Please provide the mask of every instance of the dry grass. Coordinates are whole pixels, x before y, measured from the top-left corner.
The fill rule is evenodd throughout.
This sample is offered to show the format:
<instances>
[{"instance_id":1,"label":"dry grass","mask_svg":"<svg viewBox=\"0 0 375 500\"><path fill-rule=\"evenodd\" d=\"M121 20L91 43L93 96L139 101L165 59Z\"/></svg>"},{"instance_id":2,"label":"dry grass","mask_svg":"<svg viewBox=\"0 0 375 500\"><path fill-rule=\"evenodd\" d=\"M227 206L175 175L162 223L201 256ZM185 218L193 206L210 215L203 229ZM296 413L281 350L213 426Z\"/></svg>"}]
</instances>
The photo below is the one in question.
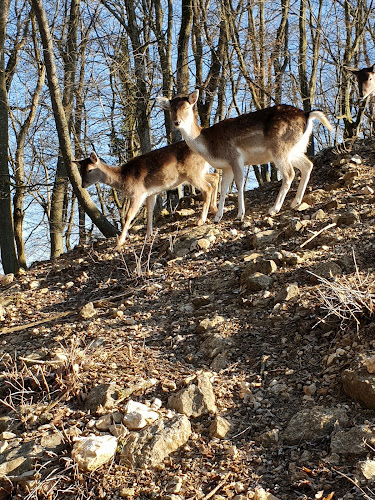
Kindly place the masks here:
<instances>
[{"instance_id":1,"label":"dry grass","mask_svg":"<svg viewBox=\"0 0 375 500\"><path fill-rule=\"evenodd\" d=\"M359 272L354 253L353 256L355 267L355 271L352 275L338 276L330 280L312 273L318 279L319 283L316 292L322 307L327 313L321 322L331 316L337 317L341 322L341 326L344 327L353 321L358 328L361 322L365 318L371 317L375 309L375 282L373 276Z\"/></svg>"}]
</instances>

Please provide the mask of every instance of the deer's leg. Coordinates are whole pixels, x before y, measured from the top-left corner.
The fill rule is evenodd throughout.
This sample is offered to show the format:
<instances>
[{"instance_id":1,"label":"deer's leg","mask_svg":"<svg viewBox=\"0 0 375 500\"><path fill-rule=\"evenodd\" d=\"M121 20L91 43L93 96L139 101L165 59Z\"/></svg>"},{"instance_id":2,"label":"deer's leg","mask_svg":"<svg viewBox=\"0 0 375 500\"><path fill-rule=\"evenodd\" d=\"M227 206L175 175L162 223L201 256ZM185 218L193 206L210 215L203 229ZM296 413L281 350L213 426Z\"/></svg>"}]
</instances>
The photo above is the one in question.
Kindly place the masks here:
<instances>
[{"instance_id":1,"label":"deer's leg","mask_svg":"<svg viewBox=\"0 0 375 500\"><path fill-rule=\"evenodd\" d=\"M207 181L208 181L212 188L212 190L210 202L210 211L215 214L216 214L218 210L217 207L217 196L219 180L219 174L217 173L208 173L204 175Z\"/></svg>"},{"instance_id":2,"label":"deer's leg","mask_svg":"<svg viewBox=\"0 0 375 500\"><path fill-rule=\"evenodd\" d=\"M229 187L234 177L233 171L232 169L228 167L229 168L223 169L223 170L221 186L220 195L219 205L217 213L215 217L215 222L219 222L223 216L223 212L225 201L226 194Z\"/></svg>"},{"instance_id":3,"label":"deer's leg","mask_svg":"<svg viewBox=\"0 0 375 500\"><path fill-rule=\"evenodd\" d=\"M293 165L300 170L301 174L301 178L298 187L296 195L294 199L291 204L291 208L293 209L297 207L301 204L310 176L313 166L312 162L304 155L297 160L293 161Z\"/></svg>"},{"instance_id":4,"label":"deer's leg","mask_svg":"<svg viewBox=\"0 0 375 500\"><path fill-rule=\"evenodd\" d=\"M131 222L137 213L141 205L144 198L140 197L134 198L134 197L130 199L129 207L125 217L125 222L121 234L118 239L117 248L120 248L124 243L128 234L128 230L130 226Z\"/></svg>"},{"instance_id":5,"label":"deer's leg","mask_svg":"<svg viewBox=\"0 0 375 500\"><path fill-rule=\"evenodd\" d=\"M193 186L201 191L203 199L203 203L202 212L199 220L197 225L203 225L206 221L209 208L213 189L210 183L206 179L207 174L199 178L189 179L189 183L193 185Z\"/></svg>"},{"instance_id":6,"label":"deer's leg","mask_svg":"<svg viewBox=\"0 0 375 500\"><path fill-rule=\"evenodd\" d=\"M238 213L236 219L242 221L245 214L244 193L244 165L242 159L237 159L236 161L231 163L231 164L238 193Z\"/></svg>"},{"instance_id":7,"label":"deer's leg","mask_svg":"<svg viewBox=\"0 0 375 500\"><path fill-rule=\"evenodd\" d=\"M279 160L275 161L275 165L279 170L282 176L282 184L274 205L270 208L269 213L270 215L274 215L279 212L292 183L294 178L295 174L292 164L287 160Z\"/></svg>"},{"instance_id":8,"label":"deer's leg","mask_svg":"<svg viewBox=\"0 0 375 500\"><path fill-rule=\"evenodd\" d=\"M152 236L153 230L153 213L157 197L157 196L158 195L154 194L149 196L146 200L147 216L147 227L146 236L147 238L151 236Z\"/></svg>"}]
</instances>

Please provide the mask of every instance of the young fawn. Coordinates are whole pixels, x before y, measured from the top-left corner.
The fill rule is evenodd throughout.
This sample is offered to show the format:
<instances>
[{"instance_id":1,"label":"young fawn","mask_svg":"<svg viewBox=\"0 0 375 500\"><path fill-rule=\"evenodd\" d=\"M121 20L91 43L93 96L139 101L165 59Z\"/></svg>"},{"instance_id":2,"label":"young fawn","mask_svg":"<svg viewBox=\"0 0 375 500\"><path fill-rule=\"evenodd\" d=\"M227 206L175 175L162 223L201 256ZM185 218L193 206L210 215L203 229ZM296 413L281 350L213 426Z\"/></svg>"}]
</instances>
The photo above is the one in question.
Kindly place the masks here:
<instances>
[{"instance_id":1,"label":"young fawn","mask_svg":"<svg viewBox=\"0 0 375 500\"><path fill-rule=\"evenodd\" d=\"M150 152L132 159L124 165L112 167L102 161L94 151L89 157L81 160L75 160L79 165L80 174L82 178L82 187L86 188L95 183L101 182L118 189L129 199L129 207L125 217L125 222L121 234L118 239L118 248L123 245L127 236L129 227L143 202L146 200L147 214L147 237L152 236L153 226L153 212L157 196L160 192L172 189L183 183L189 183L201 191L203 199L203 208L198 224L205 224L209 208L213 213L217 213L216 201L218 182L218 174L212 174L208 173L209 166L201 156L195 153L182 141Z\"/></svg>"},{"instance_id":2,"label":"young fawn","mask_svg":"<svg viewBox=\"0 0 375 500\"><path fill-rule=\"evenodd\" d=\"M275 203L269 211L272 216L279 212L295 175L294 166L301 171L301 178L296 195L291 205L294 209L301 203L313 165L305 153L312 131L312 122L316 118L331 131L332 126L322 111L305 112L289 105L279 105L221 121L208 128L199 127L194 110L200 92L196 90L188 96L177 96L170 100L164 97L156 98L162 109L170 109L172 122L176 128L180 130L185 141L193 151L202 155L214 168L223 170L219 207L215 220L217 222L222 219L226 193L234 177L238 192L238 219L242 220L245 214L244 195L244 166L273 162L282 175L282 184Z\"/></svg>"}]
</instances>

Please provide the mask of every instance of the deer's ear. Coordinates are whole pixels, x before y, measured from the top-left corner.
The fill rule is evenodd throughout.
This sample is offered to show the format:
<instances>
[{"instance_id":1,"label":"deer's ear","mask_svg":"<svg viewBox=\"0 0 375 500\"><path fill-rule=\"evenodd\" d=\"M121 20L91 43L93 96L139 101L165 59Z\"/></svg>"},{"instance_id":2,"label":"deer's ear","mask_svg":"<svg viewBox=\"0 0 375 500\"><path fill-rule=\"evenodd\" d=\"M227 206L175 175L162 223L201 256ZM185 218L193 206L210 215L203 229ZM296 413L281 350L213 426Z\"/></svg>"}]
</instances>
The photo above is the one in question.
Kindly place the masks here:
<instances>
[{"instance_id":1,"label":"deer's ear","mask_svg":"<svg viewBox=\"0 0 375 500\"><path fill-rule=\"evenodd\" d=\"M94 151L90 154L90 158L93 163L97 163L99 160L97 155Z\"/></svg>"},{"instance_id":2,"label":"deer's ear","mask_svg":"<svg viewBox=\"0 0 375 500\"><path fill-rule=\"evenodd\" d=\"M375 63L372 67L372 72L375 73Z\"/></svg>"},{"instance_id":3,"label":"deer's ear","mask_svg":"<svg viewBox=\"0 0 375 500\"><path fill-rule=\"evenodd\" d=\"M188 98L189 102L192 106L197 102L199 95L199 91L197 88L196 90L189 94Z\"/></svg>"},{"instance_id":4,"label":"deer's ear","mask_svg":"<svg viewBox=\"0 0 375 500\"><path fill-rule=\"evenodd\" d=\"M158 97L157 96L156 101L161 108L165 110L169 110L170 108L170 102L168 98L164 97Z\"/></svg>"}]
</instances>

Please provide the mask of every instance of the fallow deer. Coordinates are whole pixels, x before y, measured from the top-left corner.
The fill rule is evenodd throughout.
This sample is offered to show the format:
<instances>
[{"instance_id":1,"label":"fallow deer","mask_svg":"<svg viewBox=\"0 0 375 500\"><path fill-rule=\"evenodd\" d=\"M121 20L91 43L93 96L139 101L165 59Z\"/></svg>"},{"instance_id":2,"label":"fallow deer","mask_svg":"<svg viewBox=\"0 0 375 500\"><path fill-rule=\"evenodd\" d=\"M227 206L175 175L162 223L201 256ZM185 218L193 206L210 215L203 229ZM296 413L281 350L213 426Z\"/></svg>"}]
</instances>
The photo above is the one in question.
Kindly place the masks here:
<instances>
[{"instance_id":1,"label":"fallow deer","mask_svg":"<svg viewBox=\"0 0 375 500\"><path fill-rule=\"evenodd\" d=\"M308 182L313 165L305 154L312 130L312 122L316 118L331 131L332 126L322 111L305 112L289 105L279 105L221 121L208 128L199 127L194 110L200 92L196 90L188 96L177 96L170 100L164 97L156 98L163 109L170 109L173 126L181 131L183 138L193 151L202 155L214 168L223 170L219 208L215 219L216 223L222 219L226 193L234 177L238 192L238 219L242 220L245 214L244 197L244 165L274 163L282 175L282 185L274 205L268 212L272 215L278 213L294 178L294 166L301 171L301 178L296 195L291 205L293 209L300 205Z\"/></svg>"},{"instance_id":2,"label":"fallow deer","mask_svg":"<svg viewBox=\"0 0 375 500\"><path fill-rule=\"evenodd\" d=\"M185 182L192 185L201 191L203 199L203 208L198 224L205 224L209 208L213 213L217 213L216 201L219 174L207 174L209 166L201 156L193 152L184 141L181 141L134 158L122 166L111 167L102 161L94 151L89 157L81 160L75 160L79 165L80 174L82 178L82 187L86 188L97 182L101 182L121 190L130 202L121 234L118 239L118 248L124 244L131 222L146 198L147 212L147 237L151 236L153 231L153 213L157 194L163 191L172 189Z\"/></svg>"},{"instance_id":3,"label":"fallow deer","mask_svg":"<svg viewBox=\"0 0 375 500\"><path fill-rule=\"evenodd\" d=\"M375 64L372 66L367 68L363 68L359 70L358 68L345 68L349 71L355 76L358 83L359 92L361 99L366 99L367 97L375 92Z\"/></svg>"}]
</instances>

